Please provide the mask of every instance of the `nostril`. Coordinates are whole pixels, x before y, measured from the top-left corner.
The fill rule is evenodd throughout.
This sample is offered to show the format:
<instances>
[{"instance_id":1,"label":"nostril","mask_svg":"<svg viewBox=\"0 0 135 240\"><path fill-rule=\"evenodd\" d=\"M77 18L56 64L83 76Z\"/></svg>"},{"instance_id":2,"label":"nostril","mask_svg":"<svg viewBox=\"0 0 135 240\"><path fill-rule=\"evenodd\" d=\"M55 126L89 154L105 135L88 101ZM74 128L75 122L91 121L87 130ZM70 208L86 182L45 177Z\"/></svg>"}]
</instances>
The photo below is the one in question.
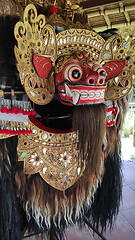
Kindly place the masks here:
<instances>
[{"instance_id":1,"label":"nostril","mask_svg":"<svg viewBox=\"0 0 135 240\"><path fill-rule=\"evenodd\" d=\"M104 82L103 78L102 80L101 78L99 81L99 84L103 84Z\"/></svg>"},{"instance_id":2,"label":"nostril","mask_svg":"<svg viewBox=\"0 0 135 240\"><path fill-rule=\"evenodd\" d=\"M94 79L90 79L88 80L89 84L94 84L95 82L95 80Z\"/></svg>"}]
</instances>

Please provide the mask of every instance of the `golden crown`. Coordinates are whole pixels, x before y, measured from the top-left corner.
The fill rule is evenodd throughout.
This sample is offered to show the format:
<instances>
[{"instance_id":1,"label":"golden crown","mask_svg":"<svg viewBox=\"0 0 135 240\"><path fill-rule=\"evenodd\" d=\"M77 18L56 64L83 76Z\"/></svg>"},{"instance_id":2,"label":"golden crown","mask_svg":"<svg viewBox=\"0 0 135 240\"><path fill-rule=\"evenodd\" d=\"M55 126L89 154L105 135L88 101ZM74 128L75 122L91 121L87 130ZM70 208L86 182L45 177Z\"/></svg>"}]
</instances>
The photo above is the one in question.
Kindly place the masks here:
<instances>
[{"instance_id":1,"label":"golden crown","mask_svg":"<svg viewBox=\"0 0 135 240\"><path fill-rule=\"evenodd\" d=\"M98 34L97 33L90 30L84 29L71 29L69 30L63 31L59 33L56 35L57 43L57 55L59 55L68 52L78 50L82 51L84 50L90 53L91 58L98 61L101 50L105 42L105 40Z\"/></svg>"}]
</instances>

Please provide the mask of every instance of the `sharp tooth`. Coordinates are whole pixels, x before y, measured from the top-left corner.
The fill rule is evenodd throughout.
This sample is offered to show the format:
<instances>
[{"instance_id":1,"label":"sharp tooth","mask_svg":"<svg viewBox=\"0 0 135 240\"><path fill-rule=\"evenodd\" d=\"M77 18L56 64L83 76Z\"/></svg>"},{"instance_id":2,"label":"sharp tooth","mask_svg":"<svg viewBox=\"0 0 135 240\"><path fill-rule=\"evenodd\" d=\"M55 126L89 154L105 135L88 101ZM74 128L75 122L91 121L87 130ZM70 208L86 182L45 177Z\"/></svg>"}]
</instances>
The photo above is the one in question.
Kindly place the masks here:
<instances>
[{"instance_id":1,"label":"sharp tooth","mask_svg":"<svg viewBox=\"0 0 135 240\"><path fill-rule=\"evenodd\" d=\"M73 92L72 94L73 100L73 104L76 105L79 99L80 95L78 92Z\"/></svg>"},{"instance_id":2,"label":"sharp tooth","mask_svg":"<svg viewBox=\"0 0 135 240\"><path fill-rule=\"evenodd\" d=\"M87 98L88 97L88 93L86 92L82 92L81 95L82 98Z\"/></svg>"},{"instance_id":3,"label":"sharp tooth","mask_svg":"<svg viewBox=\"0 0 135 240\"><path fill-rule=\"evenodd\" d=\"M66 94L69 98L70 97L72 96L70 89L67 84L65 84L65 88Z\"/></svg>"},{"instance_id":4,"label":"sharp tooth","mask_svg":"<svg viewBox=\"0 0 135 240\"><path fill-rule=\"evenodd\" d=\"M66 95L66 94L63 89L61 91L61 95L65 97Z\"/></svg>"},{"instance_id":5,"label":"sharp tooth","mask_svg":"<svg viewBox=\"0 0 135 240\"><path fill-rule=\"evenodd\" d=\"M96 94L96 97L99 98L101 94L99 90Z\"/></svg>"},{"instance_id":6,"label":"sharp tooth","mask_svg":"<svg viewBox=\"0 0 135 240\"><path fill-rule=\"evenodd\" d=\"M90 92L89 95L90 99L91 98L95 97L95 93L94 92Z\"/></svg>"},{"instance_id":7,"label":"sharp tooth","mask_svg":"<svg viewBox=\"0 0 135 240\"><path fill-rule=\"evenodd\" d=\"M101 96L102 97L104 97L104 91L102 91Z\"/></svg>"}]
</instances>

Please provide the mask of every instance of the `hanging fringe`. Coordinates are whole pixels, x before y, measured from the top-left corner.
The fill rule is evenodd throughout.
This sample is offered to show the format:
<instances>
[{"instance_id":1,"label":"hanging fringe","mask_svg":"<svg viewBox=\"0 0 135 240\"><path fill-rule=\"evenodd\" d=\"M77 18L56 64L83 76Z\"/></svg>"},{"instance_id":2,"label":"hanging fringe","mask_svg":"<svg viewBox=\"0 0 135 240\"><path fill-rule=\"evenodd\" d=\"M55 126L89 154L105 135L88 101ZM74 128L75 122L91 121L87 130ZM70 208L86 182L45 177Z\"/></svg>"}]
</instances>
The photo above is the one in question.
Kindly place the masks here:
<instances>
[{"instance_id":1,"label":"hanging fringe","mask_svg":"<svg viewBox=\"0 0 135 240\"><path fill-rule=\"evenodd\" d=\"M97 229L101 226L102 232L106 230L108 226L111 230L113 226L113 224L118 214L119 210L120 203L122 196L122 177L121 162L121 158L117 151L115 146L115 150L114 155L108 155L107 159L105 161L105 171L101 185L98 188L93 199L93 203L92 203L91 207L87 213L86 216Z\"/></svg>"},{"instance_id":2,"label":"hanging fringe","mask_svg":"<svg viewBox=\"0 0 135 240\"><path fill-rule=\"evenodd\" d=\"M17 201L15 189L14 174L14 169L16 158L14 160L12 156L12 152L14 152L14 156L15 156L16 150L16 145L12 137L9 142L7 141L9 140L0 140L0 205L1 209L0 214L0 239L5 240L20 240L21 238L21 215L23 212L21 206L19 209L18 199ZM6 142L11 145L12 142L12 151L9 155L7 149Z\"/></svg>"}]
</instances>

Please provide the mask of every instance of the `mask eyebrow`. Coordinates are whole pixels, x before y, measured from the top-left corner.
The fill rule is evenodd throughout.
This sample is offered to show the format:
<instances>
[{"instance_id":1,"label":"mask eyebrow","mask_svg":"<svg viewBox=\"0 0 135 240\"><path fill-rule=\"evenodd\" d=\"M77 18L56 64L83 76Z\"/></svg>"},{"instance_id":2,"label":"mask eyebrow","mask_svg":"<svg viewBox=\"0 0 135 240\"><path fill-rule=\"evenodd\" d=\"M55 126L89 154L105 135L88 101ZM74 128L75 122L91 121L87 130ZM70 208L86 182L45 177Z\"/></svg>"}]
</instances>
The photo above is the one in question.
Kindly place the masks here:
<instances>
[{"instance_id":1,"label":"mask eyebrow","mask_svg":"<svg viewBox=\"0 0 135 240\"><path fill-rule=\"evenodd\" d=\"M64 57L66 58L62 57L60 60L59 58L56 64L55 63L55 68L57 73L62 71L62 70L65 66L67 63L73 62L80 63L80 61L72 56L71 54L69 58Z\"/></svg>"}]
</instances>

